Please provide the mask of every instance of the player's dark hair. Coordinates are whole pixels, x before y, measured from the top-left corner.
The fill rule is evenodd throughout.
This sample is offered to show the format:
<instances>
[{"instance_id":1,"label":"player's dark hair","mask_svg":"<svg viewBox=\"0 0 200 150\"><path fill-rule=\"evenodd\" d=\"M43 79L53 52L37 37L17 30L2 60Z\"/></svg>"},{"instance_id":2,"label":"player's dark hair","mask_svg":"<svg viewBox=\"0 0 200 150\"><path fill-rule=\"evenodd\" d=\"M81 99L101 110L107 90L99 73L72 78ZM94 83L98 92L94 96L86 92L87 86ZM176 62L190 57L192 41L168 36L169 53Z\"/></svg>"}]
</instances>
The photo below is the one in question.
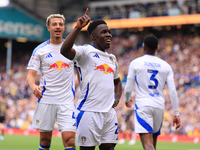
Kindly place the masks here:
<instances>
[{"instance_id":1,"label":"player's dark hair","mask_svg":"<svg viewBox=\"0 0 200 150\"><path fill-rule=\"evenodd\" d=\"M92 21L89 25L87 29L88 35L90 36L92 32L98 25L102 24L106 24L107 25L105 21L101 19L97 19L97 20Z\"/></svg>"},{"instance_id":2,"label":"player's dark hair","mask_svg":"<svg viewBox=\"0 0 200 150\"><path fill-rule=\"evenodd\" d=\"M158 41L157 37L152 34L148 35L147 35L144 40L144 45L152 51L155 51L156 50L158 45Z\"/></svg>"}]
</instances>

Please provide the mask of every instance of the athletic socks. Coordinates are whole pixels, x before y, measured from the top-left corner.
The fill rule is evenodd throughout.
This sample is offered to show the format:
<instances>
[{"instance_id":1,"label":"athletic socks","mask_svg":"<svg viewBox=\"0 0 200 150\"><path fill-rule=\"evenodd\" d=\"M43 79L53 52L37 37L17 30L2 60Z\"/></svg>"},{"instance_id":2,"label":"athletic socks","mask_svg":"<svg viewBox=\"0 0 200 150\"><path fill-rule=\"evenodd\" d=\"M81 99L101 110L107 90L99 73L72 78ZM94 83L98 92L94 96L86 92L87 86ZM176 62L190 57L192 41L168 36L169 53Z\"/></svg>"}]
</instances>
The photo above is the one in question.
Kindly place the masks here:
<instances>
[{"instance_id":1,"label":"athletic socks","mask_svg":"<svg viewBox=\"0 0 200 150\"><path fill-rule=\"evenodd\" d=\"M49 150L50 146L42 146L40 142L39 150ZM76 147L74 146L68 146L64 147L64 150L76 150Z\"/></svg>"},{"instance_id":2,"label":"athletic socks","mask_svg":"<svg viewBox=\"0 0 200 150\"><path fill-rule=\"evenodd\" d=\"M50 146L42 146L40 142L39 150L49 150Z\"/></svg>"},{"instance_id":3,"label":"athletic socks","mask_svg":"<svg viewBox=\"0 0 200 150\"><path fill-rule=\"evenodd\" d=\"M75 146L67 146L63 148L65 149L63 150L76 150Z\"/></svg>"}]
</instances>

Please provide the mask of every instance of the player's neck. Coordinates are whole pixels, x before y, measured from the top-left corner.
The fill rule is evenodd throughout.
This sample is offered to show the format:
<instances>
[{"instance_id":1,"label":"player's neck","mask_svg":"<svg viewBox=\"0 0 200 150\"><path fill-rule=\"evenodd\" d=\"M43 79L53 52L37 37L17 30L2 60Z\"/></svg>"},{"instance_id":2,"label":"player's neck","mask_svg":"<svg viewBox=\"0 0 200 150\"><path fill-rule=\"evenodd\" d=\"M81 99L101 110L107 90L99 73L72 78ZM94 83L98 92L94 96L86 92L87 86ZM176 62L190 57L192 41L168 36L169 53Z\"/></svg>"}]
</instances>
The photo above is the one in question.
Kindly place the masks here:
<instances>
[{"instance_id":1,"label":"player's neck","mask_svg":"<svg viewBox=\"0 0 200 150\"><path fill-rule=\"evenodd\" d=\"M145 55L155 55L155 53L146 52Z\"/></svg>"},{"instance_id":2,"label":"player's neck","mask_svg":"<svg viewBox=\"0 0 200 150\"><path fill-rule=\"evenodd\" d=\"M63 40L62 38L51 38L50 41L51 44L56 44L54 45L60 44L64 41Z\"/></svg>"}]
</instances>

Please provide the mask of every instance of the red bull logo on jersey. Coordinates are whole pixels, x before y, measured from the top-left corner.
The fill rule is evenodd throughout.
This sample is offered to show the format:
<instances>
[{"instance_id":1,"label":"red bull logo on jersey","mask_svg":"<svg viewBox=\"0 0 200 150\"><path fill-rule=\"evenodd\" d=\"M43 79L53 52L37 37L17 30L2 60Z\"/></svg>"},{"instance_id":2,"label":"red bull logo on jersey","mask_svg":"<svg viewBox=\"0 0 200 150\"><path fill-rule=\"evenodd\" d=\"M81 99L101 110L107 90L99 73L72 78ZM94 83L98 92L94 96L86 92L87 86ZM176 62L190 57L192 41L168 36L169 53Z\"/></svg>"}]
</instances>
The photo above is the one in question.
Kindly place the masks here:
<instances>
[{"instance_id":1,"label":"red bull logo on jersey","mask_svg":"<svg viewBox=\"0 0 200 150\"><path fill-rule=\"evenodd\" d=\"M113 73L114 75L114 70L107 64L99 65L98 67L95 63L95 69L93 70L98 70L103 72L105 74L109 74Z\"/></svg>"},{"instance_id":2,"label":"red bull logo on jersey","mask_svg":"<svg viewBox=\"0 0 200 150\"><path fill-rule=\"evenodd\" d=\"M57 62L49 66L49 69L54 69L61 70L67 67L68 68L70 68L70 64L64 63L66 62L58 61Z\"/></svg>"}]
</instances>

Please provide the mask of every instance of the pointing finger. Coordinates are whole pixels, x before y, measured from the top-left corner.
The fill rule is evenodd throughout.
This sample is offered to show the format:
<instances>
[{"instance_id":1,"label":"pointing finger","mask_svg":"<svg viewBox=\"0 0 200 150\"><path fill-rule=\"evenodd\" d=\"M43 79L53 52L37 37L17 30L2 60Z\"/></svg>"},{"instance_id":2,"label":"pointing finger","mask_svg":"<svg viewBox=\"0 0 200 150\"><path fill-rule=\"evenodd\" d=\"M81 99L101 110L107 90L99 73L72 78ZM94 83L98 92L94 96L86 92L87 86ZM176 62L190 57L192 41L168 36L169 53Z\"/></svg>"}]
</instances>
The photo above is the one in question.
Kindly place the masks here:
<instances>
[{"instance_id":1,"label":"pointing finger","mask_svg":"<svg viewBox=\"0 0 200 150\"><path fill-rule=\"evenodd\" d=\"M85 14L86 16L88 13L88 9L87 7Z\"/></svg>"}]
</instances>

